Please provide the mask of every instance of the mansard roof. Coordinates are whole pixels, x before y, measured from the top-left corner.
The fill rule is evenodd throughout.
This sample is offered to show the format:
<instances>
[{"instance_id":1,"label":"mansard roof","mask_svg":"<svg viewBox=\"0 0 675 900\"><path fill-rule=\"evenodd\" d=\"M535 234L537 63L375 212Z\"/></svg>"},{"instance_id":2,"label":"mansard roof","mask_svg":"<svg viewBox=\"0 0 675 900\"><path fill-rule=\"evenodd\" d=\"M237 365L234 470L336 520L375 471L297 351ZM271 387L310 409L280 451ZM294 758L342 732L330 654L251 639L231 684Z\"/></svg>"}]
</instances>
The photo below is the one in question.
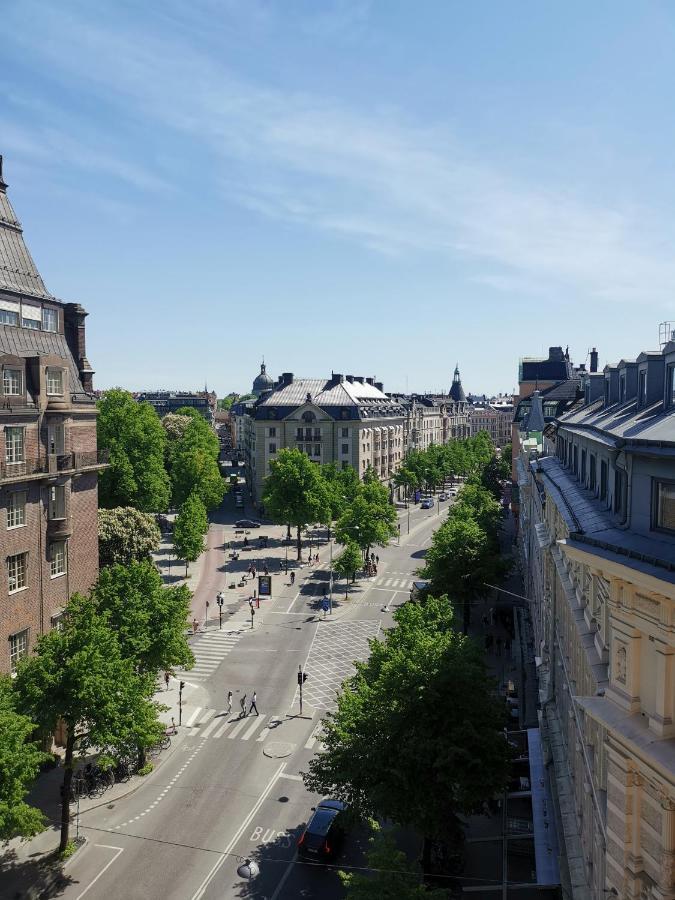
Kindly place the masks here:
<instances>
[{"instance_id":1,"label":"mansard roof","mask_svg":"<svg viewBox=\"0 0 675 900\"><path fill-rule=\"evenodd\" d=\"M6 192L7 187L2 176L2 156L0 156L0 290L46 299L53 299L48 291L25 243L21 224L16 215Z\"/></svg>"}]
</instances>

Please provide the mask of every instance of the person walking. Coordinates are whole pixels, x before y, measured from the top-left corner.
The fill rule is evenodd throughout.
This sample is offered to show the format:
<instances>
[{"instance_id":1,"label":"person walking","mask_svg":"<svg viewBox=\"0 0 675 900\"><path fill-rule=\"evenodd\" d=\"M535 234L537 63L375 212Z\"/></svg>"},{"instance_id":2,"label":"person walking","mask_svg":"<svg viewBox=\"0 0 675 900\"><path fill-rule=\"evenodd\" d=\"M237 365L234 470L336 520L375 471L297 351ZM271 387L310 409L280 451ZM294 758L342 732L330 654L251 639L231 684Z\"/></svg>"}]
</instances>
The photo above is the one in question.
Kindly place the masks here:
<instances>
[{"instance_id":1,"label":"person walking","mask_svg":"<svg viewBox=\"0 0 675 900\"><path fill-rule=\"evenodd\" d=\"M166 670L164 675L164 679L166 687L167 692L169 688L170 677L170 674L168 670Z\"/></svg>"},{"instance_id":2,"label":"person walking","mask_svg":"<svg viewBox=\"0 0 675 900\"><path fill-rule=\"evenodd\" d=\"M295 573L293 570L290 574L290 581L291 585L294 585L295 581Z\"/></svg>"},{"instance_id":3,"label":"person walking","mask_svg":"<svg viewBox=\"0 0 675 900\"><path fill-rule=\"evenodd\" d=\"M268 576L269 574L269 570L267 564L265 564L263 571L265 576Z\"/></svg>"},{"instance_id":4,"label":"person walking","mask_svg":"<svg viewBox=\"0 0 675 900\"><path fill-rule=\"evenodd\" d=\"M198 629L198 622L196 618L193 621L192 626L193 630L193 634L196 634Z\"/></svg>"},{"instance_id":5,"label":"person walking","mask_svg":"<svg viewBox=\"0 0 675 900\"><path fill-rule=\"evenodd\" d=\"M257 707L257 694L254 690L250 704L249 713L250 715L254 709L258 717L259 713Z\"/></svg>"},{"instance_id":6,"label":"person walking","mask_svg":"<svg viewBox=\"0 0 675 900\"><path fill-rule=\"evenodd\" d=\"M246 694L244 694L240 700L240 708L241 706L240 718L242 718L246 716Z\"/></svg>"},{"instance_id":7,"label":"person walking","mask_svg":"<svg viewBox=\"0 0 675 900\"><path fill-rule=\"evenodd\" d=\"M233 694L231 690L228 691L227 700L227 706L226 715L230 715L232 711L232 704Z\"/></svg>"},{"instance_id":8,"label":"person walking","mask_svg":"<svg viewBox=\"0 0 675 900\"><path fill-rule=\"evenodd\" d=\"M376 566L379 566L379 555L376 555L375 558L375 562Z\"/></svg>"}]
</instances>

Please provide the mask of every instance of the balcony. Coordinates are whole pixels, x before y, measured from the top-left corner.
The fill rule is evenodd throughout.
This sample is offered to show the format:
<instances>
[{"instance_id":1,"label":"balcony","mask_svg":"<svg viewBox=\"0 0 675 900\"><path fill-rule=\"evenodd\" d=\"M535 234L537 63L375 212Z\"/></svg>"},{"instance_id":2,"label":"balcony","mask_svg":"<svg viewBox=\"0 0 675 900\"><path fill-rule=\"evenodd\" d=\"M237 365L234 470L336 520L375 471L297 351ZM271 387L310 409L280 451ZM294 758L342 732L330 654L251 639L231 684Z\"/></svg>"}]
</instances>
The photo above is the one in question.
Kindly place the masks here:
<instances>
[{"instance_id":1,"label":"balcony","mask_svg":"<svg viewBox=\"0 0 675 900\"><path fill-rule=\"evenodd\" d=\"M49 518L47 524L47 535L50 540L64 540L70 537L73 531L72 526L72 519L70 515L64 515L59 517Z\"/></svg>"},{"instance_id":2,"label":"balcony","mask_svg":"<svg viewBox=\"0 0 675 900\"><path fill-rule=\"evenodd\" d=\"M95 470L107 466L109 454L107 450L68 453L64 454L50 454L45 458L14 463L0 462L0 483L9 483L18 481L33 480L49 475L85 470Z\"/></svg>"}]
</instances>

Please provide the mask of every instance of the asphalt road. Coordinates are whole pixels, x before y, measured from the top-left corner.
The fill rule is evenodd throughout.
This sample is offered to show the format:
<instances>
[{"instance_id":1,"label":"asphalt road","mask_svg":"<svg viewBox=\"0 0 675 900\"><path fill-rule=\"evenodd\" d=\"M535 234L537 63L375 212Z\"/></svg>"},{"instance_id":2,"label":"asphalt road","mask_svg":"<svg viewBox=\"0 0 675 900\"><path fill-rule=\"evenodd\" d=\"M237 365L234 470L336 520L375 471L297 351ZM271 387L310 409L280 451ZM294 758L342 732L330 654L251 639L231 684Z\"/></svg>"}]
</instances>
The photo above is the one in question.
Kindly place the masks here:
<instances>
[{"instance_id":1,"label":"asphalt road","mask_svg":"<svg viewBox=\"0 0 675 900\"><path fill-rule=\"evenodd\" d=\"M82 815L81 828L88 842L67 868L71 883L58 894L68 900L111 900L255 898L259 900L296 900L301 897L328 900L344 896L335 868L305 864L296 859L295 844L317 798L306 791L300 775L319 748L320 718L334 705L336 689L351 672L353 659L367 657L369 639L391 624L393 611L408 598L410 585L432 533L443 518L444 502L440 514L411 506L409 535L406 511L400 511L401 540L380 551L378 575L355 584L347 602L344 598L344 580L334 588L333 614L325 617L319 605L327 579L328 545L320 545L320 569L299 569L294 587L282 573L273 575L273 599L262 601L251 630L248 604L228 596L224 632L213 627L193 640L198 667L184 675L190 686L191 708L170 757L129 796ZM211 527L208 565L202 572L195 599L196 609L222 587L228 557L221 541L234 539L234 528L222 522ZM364 861L359 833L351 835L337 864L358 866ZM246 883L236 872L244 858L256 859L261 871L257 879ZM238 719L240 697L257 692L259 714ZM302 718L299 714L296 678L299 664L307 670ZM278 543L276 549L249 551L248 557L271 559L284 553ZM235 693L232 715L226 713L225 700L228 689ZM282 529L271 525L263 530L273 538L282 538Z\"/></svg>"}]
</instances>

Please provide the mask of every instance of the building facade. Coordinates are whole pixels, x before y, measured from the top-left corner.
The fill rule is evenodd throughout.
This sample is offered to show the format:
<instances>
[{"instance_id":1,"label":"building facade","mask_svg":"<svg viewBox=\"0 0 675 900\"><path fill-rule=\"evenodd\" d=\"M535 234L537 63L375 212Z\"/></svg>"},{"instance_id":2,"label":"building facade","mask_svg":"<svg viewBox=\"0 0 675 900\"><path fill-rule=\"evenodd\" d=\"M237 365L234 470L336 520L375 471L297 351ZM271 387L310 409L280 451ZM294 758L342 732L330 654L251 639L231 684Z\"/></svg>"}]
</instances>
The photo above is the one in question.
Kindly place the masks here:
<instances>
[{"instance_id":1,"label":"building facade","mask_svg":"<svg viewBox=\"0 0 675 900\"><path fill-rule=\"evenodd\" d=\"M533 624L543 722L555 770L567 855L575 898L596 898L612 895L631 900L673 900L675 896L675 342L669 342L657 352L647 352L596 373L581 373L582 398L570 409L550 423L543 422L542 396L532 395L532 421L519 421L521 454L514 461L520 489L520 548Z\"/></svg>"},{"instance_id":2,"label":"building facade","mask_svg":"<svg viewBox=\"0 0 675 900\"><path fill-rule=\"evenodd\" d=\"M469 406L468 413L468 426L470 436L474 436L482 431L488 432L495 447L502 448L511 442L512 434L512 425L514 410L513 404L503 403L498 405L487 402L477 402Z\"/></svg>"},{"instance_id":3,"label":"building facade","mask_svg":"<svg viewBox=\"0 0 675 900\"><path fill-rule=\"evenodd\" d=\"M217 405L217 398L215 392L205 390L196 392L184 391L159 391L139 392L134 395L137 402L146 402L153 406L160 418L170 413L174 413L184 407L189 407L198 411L210 424L214 424Z\"/></svg>"},{"instance_id":4,"label":"building facade","mask_svg":"<svg viewBox=\"0 0 675 900\"><path fill-rule=\"evenodd\" d=\"M0 156L0 366L3 370L0 385L0 529L3 564L0 612L0 672L13 673L19 660L31 651L37 638L56 624L71 594L88 591L98 575L97 501L97 472L103 467L104 457L96 451L96 407L92 392L92 370L85 355L85 310L77 304L59 301L48 292L24 242L22 229L7 195Z\"/></svg>"},{"instance_id":5,"label":"building facade","mask_svg":"<svg viewBox=\"0 0 675 900\"><path fill-rule=\"evenodd\" d=\"M298 379L291 373L284 373L271 389L263 393L248 414L241 417L247 469L247 478L254 502L260 502L265 477L269 474L270 464L282 448L294 448L306 453L312 461L322 464L332 462L343 468L353 467L361 478L369 467L387 485L400 464L405 451L405 411L402 405L389 398L374 379L333 373L330 379Z\"/></svg>"}]
</instances>

